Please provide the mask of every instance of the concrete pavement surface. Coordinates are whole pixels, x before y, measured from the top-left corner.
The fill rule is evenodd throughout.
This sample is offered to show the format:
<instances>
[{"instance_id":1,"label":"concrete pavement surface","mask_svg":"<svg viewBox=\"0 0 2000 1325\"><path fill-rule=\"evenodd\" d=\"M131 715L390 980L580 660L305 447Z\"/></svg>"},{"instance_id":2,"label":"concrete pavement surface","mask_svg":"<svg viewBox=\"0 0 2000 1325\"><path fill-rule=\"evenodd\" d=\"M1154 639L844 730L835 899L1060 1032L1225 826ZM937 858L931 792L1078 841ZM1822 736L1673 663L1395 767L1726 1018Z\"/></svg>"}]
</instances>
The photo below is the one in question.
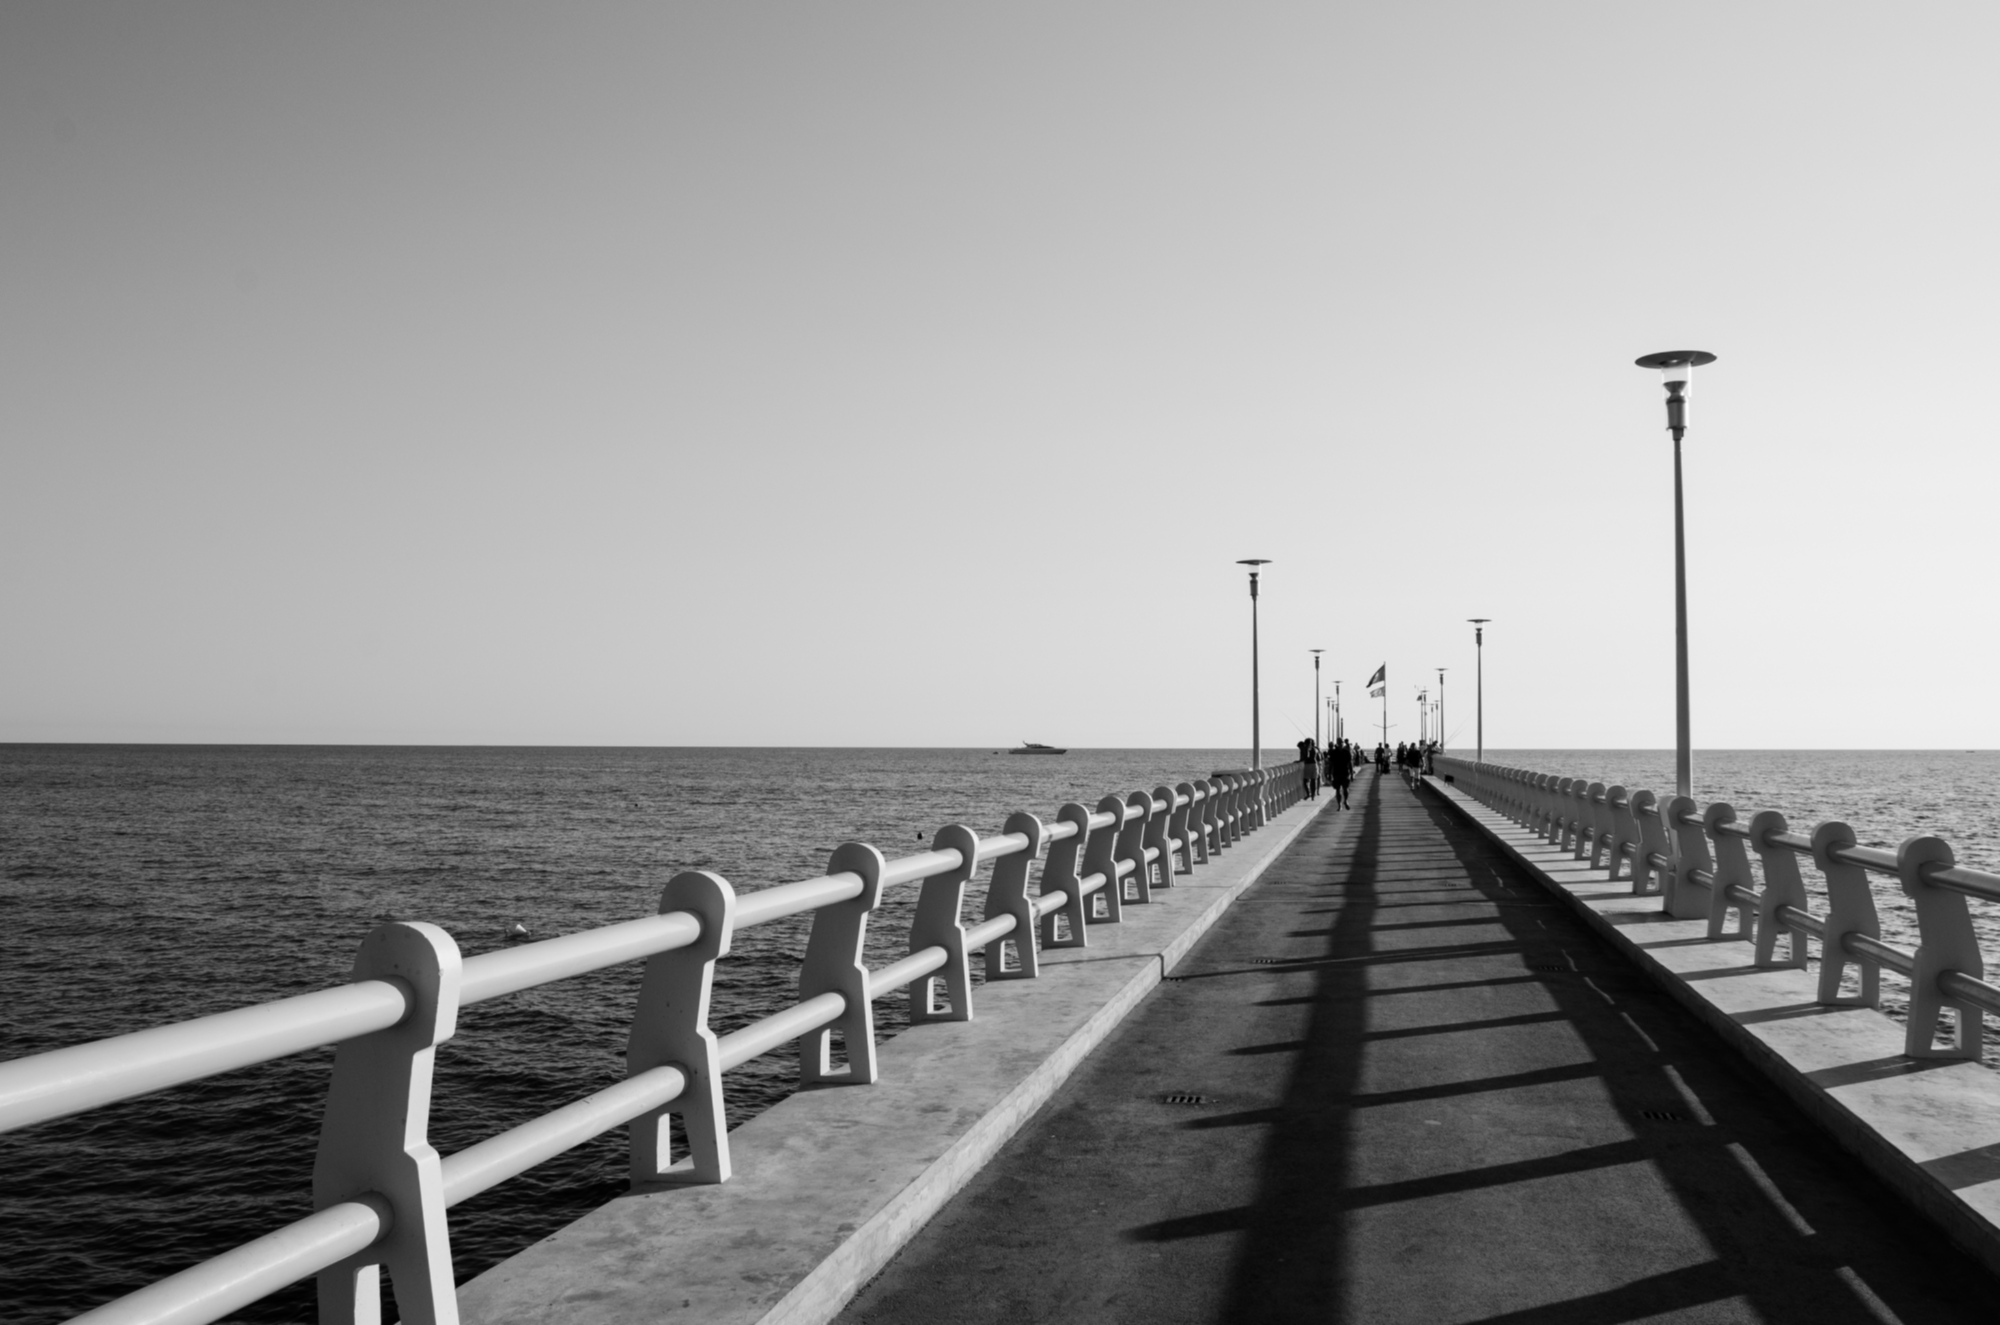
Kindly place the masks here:
<instances>
[{"instance_id":1,"label":"concrete pavement surface","mask_svg":"<svg viewBox=\"0 0 2000 1325\"><path fill-rule=\"evenodd\" d=\"M2000 1285L1818 1134L1794 1109L1431 794L1387 776L1358 786L1352 810L1322 815L997 1157L850 1304L840 1319L858 1325L952 1322L1487 1322L1491 1325L1610 1325L1614 1322L1991 1322L2000 1318Z\"/></svg>"}]
</instances>

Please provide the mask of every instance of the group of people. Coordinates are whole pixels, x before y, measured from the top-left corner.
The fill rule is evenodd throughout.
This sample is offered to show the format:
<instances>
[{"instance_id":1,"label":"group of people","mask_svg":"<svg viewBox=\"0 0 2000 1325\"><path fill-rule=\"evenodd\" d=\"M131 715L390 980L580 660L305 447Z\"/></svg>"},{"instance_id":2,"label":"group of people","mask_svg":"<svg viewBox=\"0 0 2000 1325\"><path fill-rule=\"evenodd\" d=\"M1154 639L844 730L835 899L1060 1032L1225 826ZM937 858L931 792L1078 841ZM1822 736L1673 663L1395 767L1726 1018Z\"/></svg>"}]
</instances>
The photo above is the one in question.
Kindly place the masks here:
<instances>
[{"instance_id":1,"label":"group of people","mask_svg":"<svg viewBox=\"0 0 2000 1325\"><path fill-rule=\"evenodd\" d=\"M1322 780L1331 789L1339 808L1349 808L1349 790L1362 757L1354 743L1339 738L1322 750L1312 738L1304 738L1297 743L1301 762L1304 767L1307 798L1315 798Z\"/></svg>"},{"instance_id":2,"label":"group of people","mask_svg":"<svg viewBox=\"0 0 2000 1325\"><path fill-rule=\"evenodd\" d=\"M1322 780L1332 790L1338 808L1350 808L1349 792L1354 776L1364 757L1354 742L1338 738L1322 751L1314 739L1307 737L1297 742L1300 760L1304 767L1307 799L1316 798ZM1414 773L1433 773L1438 741L1398 743L1393 750L1385 743L1378 744L1371 755L1379 772L1388 773L1392 759L1397 770Z\"/></svg>"},{"instance_id":3,"label":"group of people","mask_svg":"<svg viewBox=\"0 0 2000 1325\"><path fill-rule=\"evenodd\" d=\"M1395 749L1394 756L1396 767L1400 770L1417 774L1434 773L1434 761L1439 742L1433 741L1413 743L1399 743ZM1382 748L1386 760L1386 747Z\"/></svg>"}]
</instances>

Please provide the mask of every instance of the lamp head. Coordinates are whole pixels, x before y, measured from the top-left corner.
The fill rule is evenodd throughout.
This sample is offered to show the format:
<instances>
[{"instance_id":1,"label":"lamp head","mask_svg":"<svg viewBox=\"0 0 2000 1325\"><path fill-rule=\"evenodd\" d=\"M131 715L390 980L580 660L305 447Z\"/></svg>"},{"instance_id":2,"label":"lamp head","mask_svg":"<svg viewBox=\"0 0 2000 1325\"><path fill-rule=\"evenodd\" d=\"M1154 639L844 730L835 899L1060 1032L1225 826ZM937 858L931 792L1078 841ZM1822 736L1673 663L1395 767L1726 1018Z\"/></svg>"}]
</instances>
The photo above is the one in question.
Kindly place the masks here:
<instances>
[{"instance_id":1,"label":"lamp head","mask_svg":"<svg viewBox=\"0 0 2000 1325\"><path fill-rule=\"evenodd\" d=\"M1685 431L1685 396L1693 368L1714 362L1718 356L1708 352L1684 350L1661 352L1642 356L1634 362L1642 368L1655 368L1661 371L1667 396L1666 404L1669 430L1676 445L1676 455Z\"/></svg>"},{"instance_id":2,"label":"lamp head","mask_svg":"<svg viewBox=\"0 0 2000 1325\"><path fill-rule=\"evenodd\" d=\"M1660 370L1664 381L1670 384L1678 383L1684 386L1689 380L1693 368L1715 362L1717 356L1711 352L1684 350L1659 352L1643 356L1634 361L1638 367Z\"/></svg>"}]
</instances>

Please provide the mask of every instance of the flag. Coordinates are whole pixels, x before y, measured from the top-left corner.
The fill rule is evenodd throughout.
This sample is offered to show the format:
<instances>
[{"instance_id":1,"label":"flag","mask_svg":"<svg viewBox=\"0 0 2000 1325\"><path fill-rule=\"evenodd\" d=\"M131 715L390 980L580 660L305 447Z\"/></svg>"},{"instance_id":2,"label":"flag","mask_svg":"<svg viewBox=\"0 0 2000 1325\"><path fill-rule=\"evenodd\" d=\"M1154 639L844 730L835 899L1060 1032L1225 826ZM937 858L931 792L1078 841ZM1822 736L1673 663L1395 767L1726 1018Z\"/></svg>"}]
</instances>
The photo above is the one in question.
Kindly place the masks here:
<instances>
[{"instance_id":1,"label":"flag","mask_svg":"<svg viewBox=\"0 0 2000 1325\"><path fill-rule=\"evenodd\" d=\"M1386 663L1380 665L1366 683L1370 688L1384 683L1386 679Z\"/></svg>"},{"instance_id":2,"label":"flag","mask_svg":"<svg viewBox=\"0 0 2000 1325\"><path fill-rule=\"evenodd\" d=\"M1386 685L1376 687L1370 690L1370 697L1376 698L1380 698L1384 696L1386 689Z\"/></svg>"}]
</instances>

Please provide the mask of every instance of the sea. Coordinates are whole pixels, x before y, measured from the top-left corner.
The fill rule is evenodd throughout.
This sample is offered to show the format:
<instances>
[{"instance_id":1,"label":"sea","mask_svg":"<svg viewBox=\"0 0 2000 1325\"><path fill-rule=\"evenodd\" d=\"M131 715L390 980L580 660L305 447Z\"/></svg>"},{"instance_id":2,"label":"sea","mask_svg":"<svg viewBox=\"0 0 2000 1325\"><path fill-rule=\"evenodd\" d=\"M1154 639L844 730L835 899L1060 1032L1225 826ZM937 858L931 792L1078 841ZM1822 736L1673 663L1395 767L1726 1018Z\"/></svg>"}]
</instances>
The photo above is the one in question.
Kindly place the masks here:
<instances>
[{"instance_id":1,"label":"sea","mask_svg":"<svg viewBox=\"0 0 2000 1325\"><path fill-rule=\"evenodd\" d=\"M939 826L960 822L990 834L1017 808L1051 817L1060 805L1242 767L1247 750L1074 750L1063 756L1019 757L984 749L548 748L0 745L0 1060L340 984L364 934L387 919L437 922L471 955L501 947L516 924L541 939L653 913L663 883L682 869L716 870L742 892L818 875L838 843L868 841L892 857L925 848ZM310 1213L310 1170L332 1053L324 1049L0 1137L0 1319L26 1324L60 1321ZM623 1078L622 1052L640 969L634 963L466 1009L439 1056L430 1137L447 1154ZM1697 799L1786 812L1795 827L1842 817L1872 846L1930 832L1952 841L1963 864L2000 869L2000 753L1965 751L1706 751L1696 753ZM451 1215L455 1272L463 1281L624 1190L622 1128L455 1208ZM792 1002L809 921L803 917L746 930L718 970L713 1025L725 1033ZM1491 761L1658 790L1672 786L1671 751L1489 751ZM790 1093L796 1060L781 1050L729 1073L725 1099L733 1127ZM916 890L892 890L870 931L871 965L903 956ZM309 1283L277 1295L231 1319L263 1322L313 1319ZM1886 938L1914 943L1913 914L1891 880L1877 890ZM907 1025L901 997L877 1004L881 1036ZM2000 952L2000 922L1977 919L1989 950Z\"/></svg>"}]
</instances>

